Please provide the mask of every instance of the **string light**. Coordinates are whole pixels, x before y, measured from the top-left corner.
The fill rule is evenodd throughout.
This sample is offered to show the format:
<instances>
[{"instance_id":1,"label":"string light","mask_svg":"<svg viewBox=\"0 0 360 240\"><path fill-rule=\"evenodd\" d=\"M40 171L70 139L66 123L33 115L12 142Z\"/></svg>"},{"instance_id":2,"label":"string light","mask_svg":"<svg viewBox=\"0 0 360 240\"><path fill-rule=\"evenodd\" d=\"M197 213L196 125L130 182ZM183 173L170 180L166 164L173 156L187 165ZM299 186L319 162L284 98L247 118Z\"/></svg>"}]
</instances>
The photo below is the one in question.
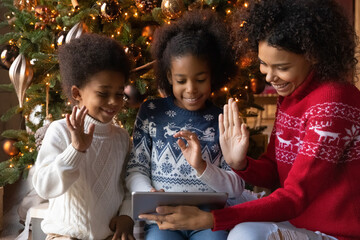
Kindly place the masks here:
<instances>
[{"instance_id":1,"label":"string light","mask_svg":"<svg viewBox=\"0 0 360 240\"><path fill-rule=\"evenodd\" d=\"M245 9L246 8L248 7L248 3L246 1L244 4Z\"/></svg>"}]
</instances>

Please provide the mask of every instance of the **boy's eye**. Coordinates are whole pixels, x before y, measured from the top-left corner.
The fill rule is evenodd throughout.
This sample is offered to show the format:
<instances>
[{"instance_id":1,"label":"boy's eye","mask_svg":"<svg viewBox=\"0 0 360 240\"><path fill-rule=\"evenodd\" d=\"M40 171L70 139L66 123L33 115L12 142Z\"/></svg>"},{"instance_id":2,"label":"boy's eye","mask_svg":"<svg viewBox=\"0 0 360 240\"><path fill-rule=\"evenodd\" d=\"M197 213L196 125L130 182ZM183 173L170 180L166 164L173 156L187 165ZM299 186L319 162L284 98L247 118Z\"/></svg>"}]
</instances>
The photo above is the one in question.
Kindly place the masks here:
<instances>
[{"instance_id":1,"label":"boy's eye","mask_svg":"<svg viewBox=\"0 0 360 240\"><path fill-rule=\"evenodd\" d=\"M283 71L285 71L289 69L289 67L278 67L278 70Z\"/></svg>"},{"instance_id":2,"label":"boy's eye","mask_svg":"<svg viewBox=\"0 0 360 240\"><path fill-rule=\"evenodd\" d=\"M116 96L120 98L124 98L125 96L125 94L123 93L117 93Z\"/></svg>"}]
</instances>

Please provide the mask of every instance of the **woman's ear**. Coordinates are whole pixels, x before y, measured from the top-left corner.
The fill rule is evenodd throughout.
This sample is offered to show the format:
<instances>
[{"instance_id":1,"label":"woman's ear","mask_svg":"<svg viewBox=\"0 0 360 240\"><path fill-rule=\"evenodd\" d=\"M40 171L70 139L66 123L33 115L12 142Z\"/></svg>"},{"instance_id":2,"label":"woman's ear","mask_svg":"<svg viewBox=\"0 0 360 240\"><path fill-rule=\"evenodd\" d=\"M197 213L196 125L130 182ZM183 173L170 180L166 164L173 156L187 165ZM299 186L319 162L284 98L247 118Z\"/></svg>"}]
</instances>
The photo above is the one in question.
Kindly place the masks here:
<instances>
[{"instance_id":1,"label":"woman's ear","mask_svg":"<svg viewBox=\"0 0 360 240\"><path fill-rule=\"evenodd\" d=\"M79 102L82 98L81 97L80 89L76 86L74 84L71 88L71 95L73 99Z\"/></svg>"}]
</instances>

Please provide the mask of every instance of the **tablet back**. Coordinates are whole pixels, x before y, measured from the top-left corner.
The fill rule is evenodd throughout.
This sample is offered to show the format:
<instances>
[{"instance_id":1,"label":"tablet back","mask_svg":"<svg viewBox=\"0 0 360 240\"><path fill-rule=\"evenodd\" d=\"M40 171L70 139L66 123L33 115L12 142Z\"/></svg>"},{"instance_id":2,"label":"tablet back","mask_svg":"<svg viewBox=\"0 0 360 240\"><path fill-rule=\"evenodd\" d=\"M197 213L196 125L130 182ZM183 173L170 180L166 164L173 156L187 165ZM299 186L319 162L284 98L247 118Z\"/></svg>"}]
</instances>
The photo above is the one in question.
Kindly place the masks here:
<instances>
[{"instance_id":1,"label":"tablet back","mask_svg":"<svg viewBox=\"0 0 360 240\"><path fill-rule=\"evenodd\" d=\"M205 210L209 210L223 208L225 205L228 197L228 193L220 193L218 192L214 193L192 192L132 192L132 198L133 218L138 221L138 215L145 213L156 213L156 206L173 206L184 205L197 206L201 209Z\"/></svg>"}]
</instances>

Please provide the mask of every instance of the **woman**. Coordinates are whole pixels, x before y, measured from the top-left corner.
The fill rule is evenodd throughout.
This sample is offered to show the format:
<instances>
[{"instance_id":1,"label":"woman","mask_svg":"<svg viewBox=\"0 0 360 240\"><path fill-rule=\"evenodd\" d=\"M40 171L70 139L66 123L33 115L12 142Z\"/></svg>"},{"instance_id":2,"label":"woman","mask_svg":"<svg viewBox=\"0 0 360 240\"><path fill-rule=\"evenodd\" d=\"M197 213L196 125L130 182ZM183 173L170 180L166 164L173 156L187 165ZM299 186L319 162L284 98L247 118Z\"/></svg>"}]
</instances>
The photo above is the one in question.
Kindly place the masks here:
<instances>
[{"instance_id":1,"label":"woman","mask_svg":"<svg viewBox=\"0 0 360 240\"><path fill-rule=\"evenodd\" d=\"M176 207L160 207L156 210L162 215L142 215L143 219L156 220L161 229L194 229L211 228L215 230L232 229L227 239L360 239L360 231L360 92L353 84L354 69L357 62L354 56L356 44L354 30L335 2L322 0L263 0L252 4L248 13L242 15L240 22L246 24L238 31L240 49L250 48L258 53L260 70L279 95L275 124L266 153L257 160L246 157L249 135L244 124L239 123L237 104L231 100L224 108L224 115L219 118L221 148L225 159L232 169L246 181L255 185L274 189L273 193L266 197L209 213L201 211L195 207L182 206Z\"/></svg>"}]
</instances>

